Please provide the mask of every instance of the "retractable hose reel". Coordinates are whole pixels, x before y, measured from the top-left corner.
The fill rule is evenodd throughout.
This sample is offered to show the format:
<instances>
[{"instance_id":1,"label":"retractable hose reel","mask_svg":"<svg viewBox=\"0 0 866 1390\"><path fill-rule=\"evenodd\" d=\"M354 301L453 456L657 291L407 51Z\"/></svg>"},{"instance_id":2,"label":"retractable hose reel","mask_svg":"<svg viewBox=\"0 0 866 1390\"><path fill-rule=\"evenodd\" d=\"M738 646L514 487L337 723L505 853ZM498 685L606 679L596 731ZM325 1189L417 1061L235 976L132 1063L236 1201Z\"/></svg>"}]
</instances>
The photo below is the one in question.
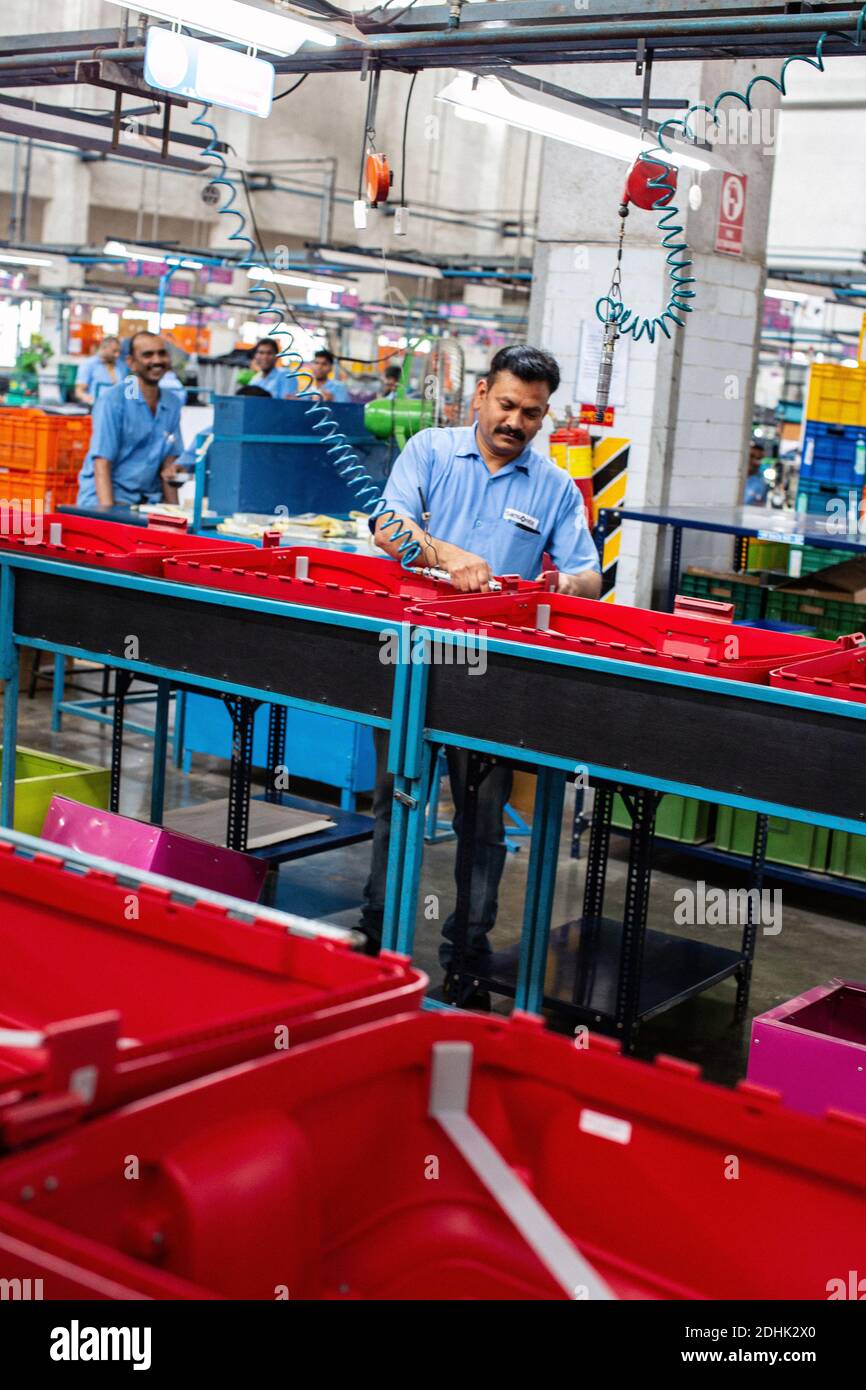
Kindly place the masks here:
<instances>
[{"instance_id":1,"label":"retractable hose reel","mask_svg":"<svg viewBox=\"0 0 866 1390\"><path fill-rule=\"evenodd\" d=\"M596 395L596 423L603 423L604 413L608 405L612 378L615 345L620 332L620 324L624 310L621 282L622 263L626 222L631 205L647 210L667 207L673 198L677 184L677 169L643 151L628 170L619 211L620 223L616 260L608 296L598 302L597 311L604 324L601 358Z\"/></svg>"},{"instance_id":2,"label":"retractable hose reel","mask_svg":"<svg viewBox=\"0 0 866 1390\"><path fill-rule=\"evenodd\" d=\"M393 174L386 155L376 150L376 117L380 76L378 67L373 69L370 75L359 171L358 196L354 206L354 223L358 230L366 228L366 215L368 206L374 208L387 201L393 181Z\"/></svg>"},{"instance_id":3,"label":"retractable hose reel","mask_svg":"<svg viewBox=\"0 0 866 1390\"><path fill-rule=\"evenodd\" d=\"M852 33L837 29L821 33L813 53L795 54L784 61L779 78L760 73L750 80L744 92L727 88L710 104L702 101L691 105L682 117L668 118L658 126L656 147L640 154L628 173L620 211L621 225L617 258L609 293L598 300L595 313L604 326L603 342L596 404L598 424L609 399L615 342L620 335L629 334L637 341L646 336L651 344L661 332L670 340L672 327L684 327L684 315L692 311L695 294L691 255L673 198L677 183L677 171L671 159L670 137L693 145L698 137L692 123L698 114L718 131L721 125L720 107L727 100L738 102L750 112L753 108L753 93L760 83L767 83L783 97L788 95L788 72L793 63L803 63L823 74L825 68L824 47L828 39L848 41L854 50L862 50L866 33L866 3L860 10ZM671 286L666 308L654 317L643 316L623 302L621 290L621 266L625 221L630 203L648 210L661 210L658 224ZM646 55L647 71L650 63L643 40L638 45L638 73ZM648 75L644 91L648 96Z\"/></svg>"}]
</instances>

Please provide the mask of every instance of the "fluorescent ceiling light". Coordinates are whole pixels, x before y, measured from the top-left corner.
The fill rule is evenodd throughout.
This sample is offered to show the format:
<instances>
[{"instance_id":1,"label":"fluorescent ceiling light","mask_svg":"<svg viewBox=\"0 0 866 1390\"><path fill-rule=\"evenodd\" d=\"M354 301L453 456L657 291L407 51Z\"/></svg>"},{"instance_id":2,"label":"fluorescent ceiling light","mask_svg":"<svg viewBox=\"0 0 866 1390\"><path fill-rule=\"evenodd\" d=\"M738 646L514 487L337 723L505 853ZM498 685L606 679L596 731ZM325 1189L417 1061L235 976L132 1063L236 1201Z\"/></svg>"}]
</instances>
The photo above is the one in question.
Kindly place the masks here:
<instances>
[{"instance_id":1,"label":"fluorescent ceiling light","mask_svg":"<svg viewBox=\"0 0 866 1390\"><path fill-rule=\"evenodd\" d=\"M26 266L53 266L55 263L52 259L48 258L24 255L0 253L0 262Z\"/></svg>"},{"instance_id":2,"label":"fluorescent ceiling light","mask_svg":"<svg viewBox=\"0 0 866 1390\"><path fill-rule=\"evenodd\" d=\"M467 74L461 74L438 94L436 100L452 105L460 118L492 124L503 123L631 163L643 151L651 152L653 145L613 119L602 115L580 116L573 114L551 98L527 99L506 82L494 77L474 78ZM688 153L685 148L675 145L665 157L676 166L702 171L725 166L700 152Z\"/></svg>"},{"instance_id":3,"label":"fluorescent ceiling light","mask_svg":"<svg viewBox=\"0 0 866 1390\"><path fill-rule=\"evenodd\" d=\"M104 246L104 254L144 262L153 261L175 268L180 268L197 270L203 268L203 261L189 258L183 258L178 255L168 255L157 250L144 247L132 247L115 240L107 240Z\"/></svg>"},{"instance_id":4,"label":"fluorescent ceiling light","mask_svg":"<svg viewBox=\"0 0 866 1390\"><path fill-rule=\"evenodd\" d=\"M782 301L791 301L799 303L805 303L810 296L800 293L796 293L772 289L765 289L765 298L769 298Z\"/></svg>"},{"instance_id":5,"label":"fluorescent ceiling light","mask_svg":"<svg viewBox=\"0 0 866 1390\"><path fill-rule=\"evenodd\" d=\"M316 279L275 272L266 267L253 266L246 270L249 278L285 284L307 289L314 288L326 288L336 293L341 293L348 287L344 284L338 283L330 279Z\"/></svg>"},{"instance_id":6,"label":"fluorescent ceiling light","mask_svg":"<svg viewBox=\"0 0 866 1390\"><path fill-rule=\"evenodd\" d=\"M347 266L382 273L387 271L392 273L416 275L425 278L443 279L442 272L437 266L409 261L342 251L328 248L319 248L316 253L321 259Z\"/></svg>"},{"instance_id":7,"label":"fluorescent ceiling light","mask_svg":"<svg viewBox=\"0 0 866 1390\"><path fill-rule=\"evenodd\" d=\"M220 38L234 41L282 56L293 55L306 41L329 47L336 44L336 35L315 25L242 3L238 0L110 0L114 4Z\"/></svg>"}]
</instances>

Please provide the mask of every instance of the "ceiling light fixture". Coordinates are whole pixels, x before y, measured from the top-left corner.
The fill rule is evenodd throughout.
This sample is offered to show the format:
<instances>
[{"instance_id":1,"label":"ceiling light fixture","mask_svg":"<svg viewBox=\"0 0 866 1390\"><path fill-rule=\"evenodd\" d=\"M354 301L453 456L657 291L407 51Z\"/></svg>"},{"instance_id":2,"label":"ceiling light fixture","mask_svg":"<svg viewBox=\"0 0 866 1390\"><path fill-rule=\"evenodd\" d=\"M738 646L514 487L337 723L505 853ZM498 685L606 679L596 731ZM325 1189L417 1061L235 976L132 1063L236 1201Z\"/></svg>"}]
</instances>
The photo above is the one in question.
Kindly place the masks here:
<instances>
[{"instance_id":1,"label":"ceiling light fixture","mask_svg":"<svg viewBox=\"0 0 866 1390\"><path fill-rule=\"evenodd\" d=\"M424 278L443 279L443 274L440 268L430 264L343 251L329 248L318 248L316 253L321 259L344 266L372 272L415 275Z\"/></svg>"},{"instance_id":2,"label":"ceiling light fixture","mask_svg":"<svg viewBox=\"0 0 866 1390\"><path fill-rule=\"evenodd\" d=\"M652 138L642 138L611 118L602 115L578 116L553 103L555 99L527 99L497 77L476 77L463 73L437 94L436 100L452 106L461 118L485 124L503 123L630 163L643 151L653 151ZM676 166L702 171L727 166L702 153L689 153L683 146L673 145L665 157Z\"/></svg>"},{"instance_id":3,"label":"ceiling light fixture","mask_svg":"<svg viewBox=\"0 0 866 1390\"><path fill-rule=\"evenodd\" d=\"M335 293L341 293L346 290L347 286L329 279L316 279L293 275L285 273L275 272L265 267L254 266L247 269L247 274L249 278L284 284L306 289L315 288L325 288Z\"/></svg>"},{"instance_id":4,"label":"ceiling light fixture","mask_svg":"<svg viewBox=\"0 0 866 1390\"><path fill-rule=\"evenodd\" d=\"M236 42L282 56L292 56L306 41L328 47L336 45L336 36L328 30L306 22L273 13L233 0L109 0L113 4L220 38Z\"/></svg>"},{"instance_id":5,"label":"ceiling light fixture","mask_svg":"<svg viewBox=\"0 0 866 1390\"><path fill-rule=\"evenodd\" d=\"M48 258L25 255L0 253L0 262L26 266L43 267L54 266L54 261Z\"/></svg>"}]
</instances>

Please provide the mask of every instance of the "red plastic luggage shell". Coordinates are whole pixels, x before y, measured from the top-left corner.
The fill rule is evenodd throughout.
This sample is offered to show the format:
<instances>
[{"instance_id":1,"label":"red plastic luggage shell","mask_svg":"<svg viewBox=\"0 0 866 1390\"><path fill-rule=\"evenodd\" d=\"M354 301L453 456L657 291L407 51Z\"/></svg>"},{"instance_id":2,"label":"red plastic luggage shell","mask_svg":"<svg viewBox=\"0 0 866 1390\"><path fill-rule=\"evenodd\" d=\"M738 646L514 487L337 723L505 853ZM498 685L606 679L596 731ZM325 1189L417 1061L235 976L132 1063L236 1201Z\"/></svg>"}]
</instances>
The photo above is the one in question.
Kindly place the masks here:
<instances>
[{"instance_id":1,"label":"red plastic luggage shell","mask_svg":"<svg viewBox=\"0 0 866 1390\"><path fill-rule=\"evenodd\" d=\"M438 598L455 599L455 592L449 583L411 574L393 560L315 547L290 546L259 549L239 546L237 554L205 553L192 557L178 556L164 563L165 579L308 606L350 612L366 616L400 620L409 605ZM542 585L507 575L501 582L515 592L540 590ZM308 560L308 577L298 580L293 571L299 557Z\"/></svg>"},{"instance_id":2,"label":"red plastic luggage shell","mask_svg":"<svg viewBox=\"0 0 866 1390\"><path fill-rule=\"evenodd\" d=\"M719 619L716 605L707 606L705 616L697 616L695 599L676 599L681 611L664 613L570 596L538 593L524 594L488 594L452 601L424 602L407 610L406 618L416 623L482 633L492 638L687 671L692 673L766 684L773 669L796 658L830 655L856 639L840 638L837 643L740 627ZM536 626L536 611L541 604L550 608L550 627L545 631Z\"/></svg>"},{"instance_id":3,"label":"red plastic luggage shell","mask_svg":"<svg viewBox=\"0 0 866 1390\"><path fill-rule=\"evenodd\" d=\"M522 1014L506 1020L437 1011L381 1021L154 1096L80 1126L77 1132L0 1160L0 1237L6 1277L44 1277L44 1298L107 1296L93 1289L95 1271L133 1295L178 1298L203 1296L309 1299L565 1298L428 1112L431 1047L440 1041L469 1043L474 1054L468 1113L521 1179L621 1298L827 1299L831 1278L847 1279L866 1242L866 1121L846 1116L809 1117L787 1110L775 1093L743 1083L737 1093L703 1082L694 1066L660 1056L653 1065L622 1057L613 1041L594 1037L579 1049ZM126 1181L123 1168L130 1154L138 1159L140 1181ZM62 1281L43 1251L64 1261ZM733 1155L741 1166L739 1182L729 1177Z\"/></svg>"},{"instance_id":4,"label":"red plastic luggage shell","mask_svg":"<svg viewBox=\"0 0 866 1390\"><path fill-rule=\"evenodd\" d=\"M234 542L210 539L158 524L139 526L64 513L45 512L41 518L43 538L37 542L20 535L0 534L0 549L14 551L27 556L162 577L165 557L181 553L186 555L205 551L209 554L221 553L226 550L250 550ZM63 527L60 545L52 545L49 538L52 522Z\"/></svg>"},{"instance_id":5,"label":"red plastic luggage shell","mask_svg":"<svg viewBox=\"0 0 866 1390\"><path fill-rule=\"evenodd\" d=\"M771 672L770 683L773 687L839 700L844 700L866 704L866 645L794 663Z\"/></svg>"},{"instance_id":6,"label":"red plastic luggage shell","mask_svg":"<svg viewBox=\"0 0 866 1390\"><path fill-rule=\"evenodd\" d=\"M189 888L190 901L178 902L165 890L125 883L99 871L73 872L48 853L30 861L0 842L0 1027L49 1032L52 1041L37 1050L0 1047L0 1134L14 1112L15 1095L42 1096L55 1089L59 1063L51 1047L67 1052L79 1032L84 1050L91 1046L89 1027L95 1018L116 1011L124 1044L120 1050L96 1028L96 1047L109 1051L93 1106L98 1110L275 1049L278 1027L286 1026L288 1045L419 1005L427 980L404 957L386 952L376 960L354 952L348 945L290 934L249 906L249 920L241 921L214 905L195 901L196 889Z\"/></svg>"}]
</instances>

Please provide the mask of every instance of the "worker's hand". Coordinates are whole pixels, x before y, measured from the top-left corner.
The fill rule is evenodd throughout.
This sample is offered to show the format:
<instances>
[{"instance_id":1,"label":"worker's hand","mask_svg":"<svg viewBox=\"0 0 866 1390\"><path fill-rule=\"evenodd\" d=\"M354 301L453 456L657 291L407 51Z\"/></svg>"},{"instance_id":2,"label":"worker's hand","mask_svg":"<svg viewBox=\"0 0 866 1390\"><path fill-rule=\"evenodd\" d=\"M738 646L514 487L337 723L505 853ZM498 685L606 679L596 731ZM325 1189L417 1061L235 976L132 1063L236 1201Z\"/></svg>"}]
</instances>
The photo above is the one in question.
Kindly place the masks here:
<instances>
[{"instance_id":1,"label":"worker's hand","mask_svg":"<svg viewBox=\"0 0 866 1390\"><path fill-rule=\"evenodd\" d=\"M451 546L443 554L440 549L440 562L447 571L454 587L460 592L488 592L492 573L488 563L481 557L473 553Z\"/></svg>"},{"instance_id":2,"label":"worker's hand","mask_svg":"<svg viewBox=\"0 0 866 1390\"><path fill-rule=\"evenodd\" d=\"M160 477L167 482L171 482L176 476L178 472L178 467L176 459L170 459L165 462L162 467L160 473Z\"/></svg>"}]
</instances>

